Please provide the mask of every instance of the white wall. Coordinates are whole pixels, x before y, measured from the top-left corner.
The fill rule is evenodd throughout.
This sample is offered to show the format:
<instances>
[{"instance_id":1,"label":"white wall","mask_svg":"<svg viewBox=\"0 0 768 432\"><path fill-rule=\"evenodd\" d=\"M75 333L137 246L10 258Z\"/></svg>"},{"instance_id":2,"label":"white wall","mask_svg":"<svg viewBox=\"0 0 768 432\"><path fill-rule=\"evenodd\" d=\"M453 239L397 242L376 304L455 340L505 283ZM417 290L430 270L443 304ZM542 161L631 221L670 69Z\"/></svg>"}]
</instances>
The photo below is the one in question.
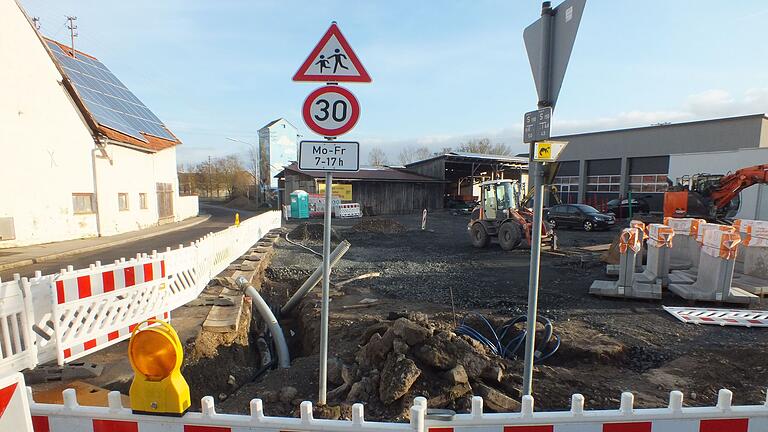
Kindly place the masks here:
<instances>
[{"instance_id":1,"label":"white wall","mask_svg":"<svg viewBox=\"0 0 768 432\"><path fill-rule=\"evenodd\" d=\"M158 207L156 189L156 183L169 183L173 184L175 217L171 221L178 220L178 182L176 170L176 157L174 148L163 150L156 153L148 153L117 145L111 144L106 147L112 163L104 158L98 158L96 171L97 179L97 194L101 234L107 236L154 226L158 223ZM119 210L118 193L128 193L129 208L126 212ZM140 209L140 193L147 193L147 209Z\"/></svg>"},{"instance_id":2,"label":"white wall","mask_svg":"<svg viewBox=\"0 0 768 432\"><path fill-rule=\"evenodd\" d=\"M94 143L89 130L60 82L62 78L36 34L14 0L0 0L0 79L0 195L0 217L13 217L16 230L16 240L0 241L0 248L56 241L97 235L96 215L73 215L72 193L92 193L94 189L92 178L92 151Z\"/></svg>"},{"instance_id":3,"label":"white wall","mask_svg":"<svg viewBox=\"0 0 768 432\"><path fill-rule=\"evenodd\" d=\"M680 154L670 155L669 176L673 181L680 177L699 173L724 174L743 168L755 165L768 163L768 148L757 148L732 151ZM768 185L755 185L741 192L741 208L735 217L746 219L768 220Z\"/></svg>"}]
</instances>

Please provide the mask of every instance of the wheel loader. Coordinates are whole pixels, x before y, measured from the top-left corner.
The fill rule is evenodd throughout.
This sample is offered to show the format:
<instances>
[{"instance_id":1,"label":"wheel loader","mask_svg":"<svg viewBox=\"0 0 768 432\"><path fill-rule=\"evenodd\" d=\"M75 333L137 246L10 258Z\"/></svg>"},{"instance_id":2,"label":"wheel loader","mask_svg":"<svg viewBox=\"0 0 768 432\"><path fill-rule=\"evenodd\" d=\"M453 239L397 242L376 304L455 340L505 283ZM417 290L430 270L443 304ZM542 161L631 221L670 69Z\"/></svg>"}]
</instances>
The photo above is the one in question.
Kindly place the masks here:
<instances>
[{"instance_id":1,"label":"wheel loader","mask_svg":"<svg viewBox=\"0 0 768 432\"><path fill-rule=\"evenodd\" d=\"M480 183L481 192L480 203L472 212L470 221L467 227L473 246L480 248L485 247L495 238L504 250L512 250L521 246L530 247L533 215L532 211L521 204L522 196L521 186L516 180L493 180ZM553 250L556 246L555 234L546 223L542 221L542 245L549 245Z\"/></svg>"}]
</instances>

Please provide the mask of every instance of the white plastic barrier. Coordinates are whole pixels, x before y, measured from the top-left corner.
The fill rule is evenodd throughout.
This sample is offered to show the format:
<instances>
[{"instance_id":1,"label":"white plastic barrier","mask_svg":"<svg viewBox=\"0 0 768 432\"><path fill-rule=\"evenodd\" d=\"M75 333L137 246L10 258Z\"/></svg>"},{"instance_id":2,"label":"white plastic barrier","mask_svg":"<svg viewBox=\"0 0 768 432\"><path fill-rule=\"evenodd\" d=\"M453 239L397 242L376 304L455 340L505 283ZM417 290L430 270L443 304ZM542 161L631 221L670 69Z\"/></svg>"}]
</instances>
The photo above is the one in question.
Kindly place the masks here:
<instances>
[{"instance_id":1,"label":"white plastic barrier","mask_svg":"<svg viewBox=\"0 0 768 432\"><path fill-rule=\"evenodd\" d=\"M34 367L37 363L36 347L33 342L31 328L28 324L31 320L29 314L31 306L29 284L23 284L18 280L0 284L0 319L0 371L6 370L11 371Z\"/></svg>"},{"instance_id":2,"label":"white plastic barrier","mask_svg":"<svg viewBox=\"0 0 768 432\"><path fill-rule=\"evenodd\" d=\"M36 432L97 432L120 431L159 432L258 432L274 431L405 432L762 432L768 431L768 405L732 406L732 392L720 389L716 407L683 407L683 394L679 391L671 391L668 407L652 409L635 409L633 393L622 393L618 410L585 411L584 406L585 398L580 394L572 395L570 411L548 412L534 412L534 399L530 396L523 396L520 412L488 414L483 412L483 398L472 397L471 413L454 415L450 420L427 420L427 399L416 397L410 411L410 423L373 422L364 420L364 406L359 403L352 406L352 420L336 420L314 419L311 401L300 404L300 418L266 417L261 399L253 399L250 404L251 415L230 415L216 413L213 396L206 396L201 400L202 413L188 413L181 417L135 415L121 405L121 395L117 392L111 392L108 397L109 407L88 407L78 405L75 391L70 389L63 392L64 405L38 404L33 401L30 393L30 409Z\"/></svg>"},{"instance_id":3,"label":"white plastic barrier","mask_svg":"<svg viewBox=\"0 0 768 432\"><path fill-rule=\"evenodd\" d=\"M23 375L19 373L14 373L7 376L0 375L0 431L6 432L33 432L33 426L31 418L29 403L29 399L25 385Z\"/></svg>"},{"instance_id":4,"label":"white plastic barrier","mask_svg":"<svg viewBox=\"0 0 768 432\"><path fill-rule=\"evenodd\" d=\"M211 233L185 247L147 254L140 254L129 260L122 259L106 266L98 262L85 269L76 270L70 266L57 274L43 276L38 271L32 279L22 278L0 284L0 374L34 367L39 364L55 360L61 365L128 338L134 325L145 319L155 317L169 319L169 312L196 298L209 281L242 255L270 230L280 227L281 219L279 211L271 211L248 219L240 224L215 233Z\"/></svg>"},{"instance_id":5,"label":"white plastic barrier","mask_svg":"<svg viewBox=\"0 0 768 432\"><path fill-rule=\"evenodd\" d=\"M337 218L358 218L362 217L362 213L361 208L359 203L348 203L344 204L339 204L334 207L334 213Z\"/></svg>"}]
</instances>

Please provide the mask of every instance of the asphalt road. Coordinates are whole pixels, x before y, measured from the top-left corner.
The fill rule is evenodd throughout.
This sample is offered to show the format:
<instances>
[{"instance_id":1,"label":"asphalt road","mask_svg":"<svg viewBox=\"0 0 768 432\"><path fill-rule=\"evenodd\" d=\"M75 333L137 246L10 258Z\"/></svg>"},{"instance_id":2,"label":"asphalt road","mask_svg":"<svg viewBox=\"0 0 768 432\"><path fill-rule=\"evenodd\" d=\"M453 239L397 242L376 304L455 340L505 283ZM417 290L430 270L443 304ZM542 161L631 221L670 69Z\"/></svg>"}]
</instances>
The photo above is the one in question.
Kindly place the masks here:
<instances>
[{"instance_id":1,"label":"asphalt road","mask_svg":"<svg viewBox=\"0 0 768 432\"><path fill-rule=\"evenodd\" d=\"M44 274L56 273L68 265L72 265L77 269L86 267L98 260L106 264L123 257L127 259L133 257L138 253L149 253L153 250L161 251L168 247L177 248L180 243L186 245L210 232L216 232L234 223L235 210L222 207L205 205L201 203L200 209L202 213L211 214L211 218L205 222L187 228L109 248L61 258L51 261L0 271L0 279L8 280L13 278L13 274L18 273L23 277L32 277L35 271L40 270ZM241 218L246 218L252 216L253 212L239 211Z\"/></svg>"}]
</instances>

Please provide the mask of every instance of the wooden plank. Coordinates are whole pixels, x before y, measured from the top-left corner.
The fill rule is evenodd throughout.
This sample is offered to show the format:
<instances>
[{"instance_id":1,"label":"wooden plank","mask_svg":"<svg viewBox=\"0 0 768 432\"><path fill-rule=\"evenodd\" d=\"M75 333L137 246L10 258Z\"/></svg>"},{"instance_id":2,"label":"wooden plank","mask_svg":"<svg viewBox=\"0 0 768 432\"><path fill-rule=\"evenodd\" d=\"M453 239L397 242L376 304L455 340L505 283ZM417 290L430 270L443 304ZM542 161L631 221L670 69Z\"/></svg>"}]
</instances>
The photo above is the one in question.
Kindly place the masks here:
<instances>
[{"instance_id":1,"label":"wooden plank","mask_svg":"<svg viewBox=\"0 0 768 432\"><path fill-rule=\"evenodd\" d=\"M203 330L218 333L226 333L238 330L239 322L242 311L244 300L243 295L239 294L234 300L234 306L213 306L209 312L207 317L203 324Z\"/></svg>"}]
</instances>

